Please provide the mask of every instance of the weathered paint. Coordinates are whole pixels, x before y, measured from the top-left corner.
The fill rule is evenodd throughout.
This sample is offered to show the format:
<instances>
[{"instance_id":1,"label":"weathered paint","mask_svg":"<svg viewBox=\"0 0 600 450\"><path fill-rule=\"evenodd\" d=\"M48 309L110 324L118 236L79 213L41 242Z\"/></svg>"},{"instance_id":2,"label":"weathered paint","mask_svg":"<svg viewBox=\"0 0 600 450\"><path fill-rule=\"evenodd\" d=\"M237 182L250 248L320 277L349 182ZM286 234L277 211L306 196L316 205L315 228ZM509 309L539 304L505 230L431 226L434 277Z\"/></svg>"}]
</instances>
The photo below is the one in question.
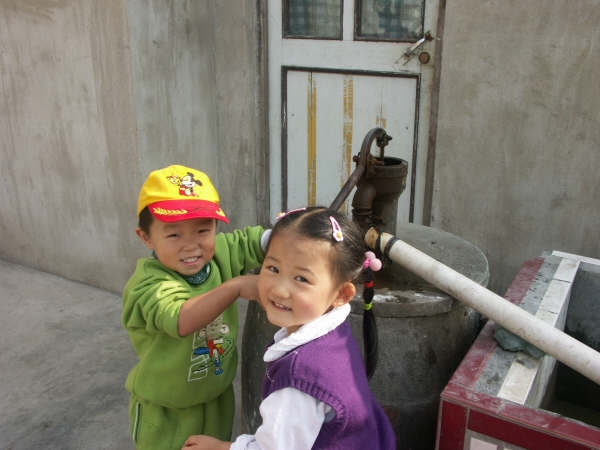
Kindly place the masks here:
<instances>
[{"instance_id":1,"label":"weathered paint","mask_svg":"<svg viewBox=\"0 0 600 450\"><path fill-rule=\"evenodd\" d=\"M308 73L307 113L307 154L308 162L307 177L308 181L307 204L310 206L316 206L317 175L317 144L316 140L317 110L317 86L312 73Z\"/></svg>"},{"instance_id":2,"label":"weathered paint","mask_svg":"<svg viewBox=\"0 0 600 450\"><path fill-rule=\"evenodd\" d=\"M441 427L436 440L436 449L441 450L463 450L464 436L468 419L468 409L461 405L446 401L441 401L440 407L438 427Z\"/></svg>"},{"instance_id":3,"label":"weathered paint","mask_svg":"<svg viewBox=\"0 0 600 450\"><path fill-rule=\"evenodd\" d=\"M352 171L352 153L354 114L354 82L352 76L347 76L344 80L343 103L343 145L342 168L342 176L340 182L340 189L348 179ZM346 211L346 203L344 203L339 210Z\"/></svg>"},{"instance_id":4,"label":"weathered paint","mask_svg":"<svg viewBox=\"0 0 600 450\"><path fill-rule=\"evenodd\" d=\"M561 439L561 438L539 430L534 430L524 427L520 424L514 424L508 421L475 410L471 410L469 416L468 428L479 433L495 438L507 443L531 450L589 450L589 446L579 444L572 441ZM477 448L473 446L473 450Z\"/></svg>"},{"instance_id":5,"label":"weathered paint","mask_svg":"<svg viewBox=\"0 0 600 450\"><path fill-rule=\"evenodd\" d=\"M488 322L482 330L478 339L474 342L469 351L453 375L451 381L452 383L472 389L480 378L488 362L497 346L496 342L493 338L493 323ZM505 298L514 304L519 305L527 293L540 268L544 262L543 258L537 258L523 264L523 266L515 278L510 287L505 294Z\"/></svg>"},{"instance_id":6,"label":"weathered paint","mask_svg":"<svg viewBox=\"0 0 600 450\"><path fill-rule=\"evenodd\" d=\"M379 113L377 114L376 121L376 126L379 127L386 129L387 127L387 120L384 115L383 111L384 107L383 103L380 104Z\"/></svg>"},{"instance_id":7,"label":"weathered paint","mask_svg":"<svg viewBox=\"0 0 600 450\"><path fill-rule=\"evenodd\" d=\"M499 390L496 396L518 403L533 407L539 407L545 395L550 377L554 371L557 361L549 355L545 355L535 358L525 353L521 352L512 362ZM526 297L533 297L529 303L538 307L535 316L552 326L564 331L572 284L580 263L564 259L557 266L553 265L554 272L549 280L538 276L534 283L544 285L546 290L542 298L535 294L535 289L530 289ZM505 353L501 359L505 362L508 360ZM553 258L548 258L549 263Z\"/></svg>"}]
</instances>

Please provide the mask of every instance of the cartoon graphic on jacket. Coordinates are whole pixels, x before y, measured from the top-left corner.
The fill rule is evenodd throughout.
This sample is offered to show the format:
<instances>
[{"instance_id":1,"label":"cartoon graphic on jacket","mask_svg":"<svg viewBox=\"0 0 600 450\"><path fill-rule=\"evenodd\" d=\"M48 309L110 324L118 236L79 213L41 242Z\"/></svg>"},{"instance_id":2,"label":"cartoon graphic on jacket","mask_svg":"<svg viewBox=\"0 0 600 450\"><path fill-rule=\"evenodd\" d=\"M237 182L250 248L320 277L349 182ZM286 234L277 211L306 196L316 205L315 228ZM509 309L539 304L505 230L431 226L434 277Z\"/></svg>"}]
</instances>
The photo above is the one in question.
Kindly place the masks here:
<instances>
[{"instance_id":1,"label":"cartoon graphic on jacket","mask_svg":"<svg viewBox=\"0 0 600 450\"><path fill-rule=\"evenodd\" d=\"M214 363L215 367L215 375L219 375L223 373L221 365L221 358L232 343L230 339L224 337L229 334L229 326L223 322L223 318L221 314L218 318L197 333L198 340L203 341L204 345L193 348L192 361L195 361L197 355L208 355L208 360L206 358L202 361L205 363L202 370L207 370L210 363ZM190 382L193 375L197 374L199 369L198 364L194 364L194 371L190 370ZM194 339L194 347L196 344L196 339Z\"/></svg>"}]
</instances>

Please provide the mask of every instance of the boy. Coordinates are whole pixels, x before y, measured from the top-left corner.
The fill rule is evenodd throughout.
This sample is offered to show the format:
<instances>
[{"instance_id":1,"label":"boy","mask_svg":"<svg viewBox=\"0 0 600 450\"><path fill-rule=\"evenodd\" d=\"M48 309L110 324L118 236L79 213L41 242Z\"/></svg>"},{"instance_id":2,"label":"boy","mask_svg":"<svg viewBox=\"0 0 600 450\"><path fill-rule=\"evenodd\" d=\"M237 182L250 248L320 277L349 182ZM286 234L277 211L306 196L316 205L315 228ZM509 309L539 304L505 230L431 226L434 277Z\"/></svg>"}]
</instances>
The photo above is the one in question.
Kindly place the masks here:
<instances>
[{"instance_id":1,"label":"boy","mask_svg":"<svg viewBox=\"0 0 600 450\"><path fill-rule=\"evenodd\" d=\"M269 237L259 225L230 233L216 233L216 220L229 223L219 204L219 197L208 177L202 172L179 165L173 165L150 173L141 189L138 201L139 225L135 232L154 256L138 260L136 269L124 289L122 321L140 360L127 376L126 387L131 394L129 411L131 435L138 449L179 449L191 434L206 434L225 440L230 438L234 412L233 383L237 362L236 340L238 331L236 298L257 299L256 275L241 275L249 270L260 266L263 256L261 242Z\"/></svg>"}]
</instances>

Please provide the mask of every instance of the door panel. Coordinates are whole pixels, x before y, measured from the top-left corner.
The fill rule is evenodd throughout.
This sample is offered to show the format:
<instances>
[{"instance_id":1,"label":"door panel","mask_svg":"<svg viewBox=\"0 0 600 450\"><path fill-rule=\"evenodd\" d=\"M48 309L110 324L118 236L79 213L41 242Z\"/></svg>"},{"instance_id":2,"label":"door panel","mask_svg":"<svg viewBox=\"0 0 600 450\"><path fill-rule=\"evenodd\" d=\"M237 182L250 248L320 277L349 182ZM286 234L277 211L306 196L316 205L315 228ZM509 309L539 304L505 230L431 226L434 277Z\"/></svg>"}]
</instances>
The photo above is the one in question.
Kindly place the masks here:
<instances>
[{"instance_id":1,"label":"door panel","mask_svg":"<svg viewBox=\"0 0 600 450\"><path fill-rule=\"evenodd\" d=\"M393 139L386 149L385 155L398 157L408 161L410 166L414 167L415 102L417 94L418 78L408 76L388 76L347 73L333 73L295 69L286 71L285 83L287 131L284 150L287 162L285 175L288 190L284 209L293 209L308 205L329 205L348 178L355 166L351 157L358 153L364 137L371 128L378 126L385 128ZM399 199L398 220L404 223L412 216L411 205L413 204L411 195L404 195ZM345 210L350 212L352 195L346 201ZM407 186L411 185L413 173L408 173Z\"/></svg>"}]
</instances>

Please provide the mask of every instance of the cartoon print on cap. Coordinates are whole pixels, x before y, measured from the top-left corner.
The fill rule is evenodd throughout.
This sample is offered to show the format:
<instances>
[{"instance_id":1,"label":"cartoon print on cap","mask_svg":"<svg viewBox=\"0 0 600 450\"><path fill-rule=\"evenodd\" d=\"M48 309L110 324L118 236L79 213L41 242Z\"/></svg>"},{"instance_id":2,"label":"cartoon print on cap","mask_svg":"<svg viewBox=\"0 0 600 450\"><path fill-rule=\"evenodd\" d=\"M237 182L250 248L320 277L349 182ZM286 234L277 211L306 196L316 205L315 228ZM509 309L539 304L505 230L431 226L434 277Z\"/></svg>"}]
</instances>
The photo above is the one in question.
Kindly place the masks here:
<instances>
[{"instance_id":1,"label":"cartoon print on cap","mask_svg":"<svg viewBox=\"0 0 600 450\"><path fill-rule=\"evenodd\" d=\"M190 172L187 172L187 175L181 177L174 175L168 176L167 179L173 184L179 187L179 194L185 196L189 196L198 197L198 193L197 195L194 190L195 185L202 186L202 181L194 179L194 175Z\"/></svg>"}]
</instances>

